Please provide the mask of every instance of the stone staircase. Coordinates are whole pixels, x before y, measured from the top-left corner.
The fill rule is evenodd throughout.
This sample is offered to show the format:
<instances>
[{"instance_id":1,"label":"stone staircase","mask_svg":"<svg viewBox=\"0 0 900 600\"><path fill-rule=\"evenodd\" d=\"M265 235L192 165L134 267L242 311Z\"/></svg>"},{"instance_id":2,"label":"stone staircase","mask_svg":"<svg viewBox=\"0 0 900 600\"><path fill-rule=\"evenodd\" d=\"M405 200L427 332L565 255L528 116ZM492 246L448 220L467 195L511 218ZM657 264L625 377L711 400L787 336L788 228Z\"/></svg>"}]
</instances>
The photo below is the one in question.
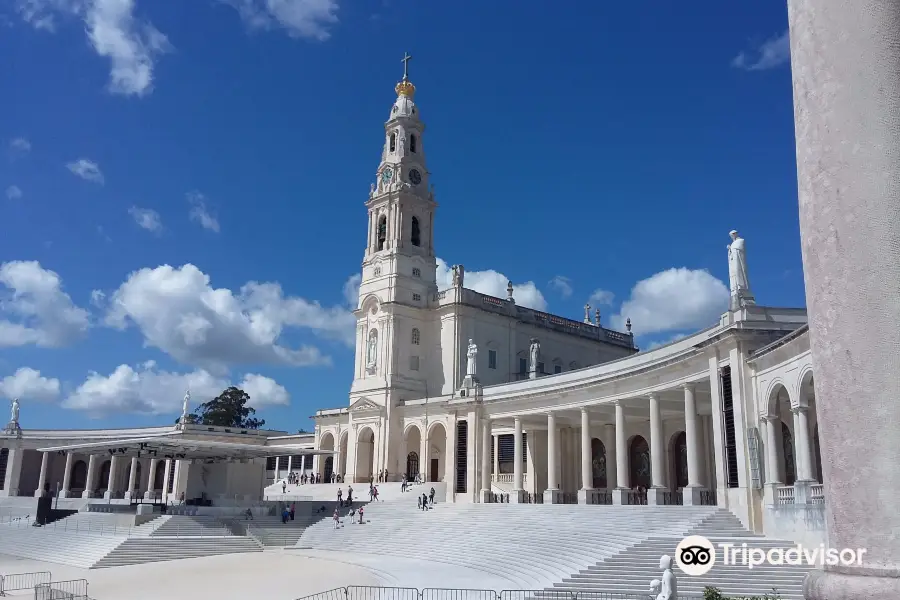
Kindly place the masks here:
<instances>
[{"instance_id":1,"label":"stone staircase","mask_svg":"<svg viewBox=\"0 0 900 600\"><path fill-rule=\"evenodd\" d=\"M265 547L288 547L296 545L306 528L326 518L331 519L332 511L327 513L308 515L296 515L294 520L283 524L280 516L267 516L257 517L249 521L237 521L242 525L249 526L249 532L254 537Z\"/></svg>"},{"instance_id":2,"label":"stone staircase","mask_svg":"<svg viewBox=\"0 0 900 600\"><path fill-rule=\"evenodd\" d=\"M151 536L143 538L129 538L105 556L93 564L91 568L102 568L167 561L206 556L263 551L263 547L251 537L233 535L221 537L207 535L199 537L173 537Z\"/></svg>"},{"instance_id":3,"label":"stone staircase","mask_svg":"<svg viewBox=\"0 0 900 600\"><path fill-rule=\"evenodd\" d=\"M218 537L235 535L230 529L214 516L204 515L168 515L166 520L149 535L156 537L198 537L211 536Z\"/></svg>"},{"instance_id":4,"label":"stone staircase","mask_svg":"<svg viewBox=\"0 0 900 600\"><path fill-rule=\"evenodd\" d=\"M502 504L438 504L430 511L416 510L415 493L407 499L366 505L364 525L353 525L344 517L342 527L335 532L331 518L309 526L296 546L318 550L347 551L390 557L414 557L423 561L453 564L485 577L469 577L469 588L491 588L512 583L523 589L543 589L653 536L677 537L694 528L717 511L715 507L532 505ZM401 582L406 580L403 572L395 574ZM386 563L378 569L391 570ZM435 580L434 587L441 587L441 582Z\"/></svg>"},{"instance_id":5,"label":"stone staircase","mask_svg":"<svg viewBox=\"0 0 900 600\"><path fill-rule=\"evenodd\" d=\"M63 527L17 527L0 525L0 553L19 557L83 568L89 568L124 542L127 538L126 533L111 533L111 528L104 531L85 529L67 529Z\"/></svg>"},{"instance_id":6,"label":"stone staircase","mask_svg":"<svg viewBox=\"0 0 900 600\"><path fill-rule=\"evenodd\" d=\"M720 509L680 535L654 535L565 579L549 589L577 592L590 591L617 592L631 594L647 593L650 580L660 578L659 560L664 553L674 558L677 545L686 535L698 535L708 538L717 548L716 563L707 575L693 577L685 575L676 566L675 571L680 595L701 596L705 586L718 587L726 597L739 597L761 595L775 590L783 600L803 600L803 579L812 569L808 567L761 565L750 570L744 565L723 564L723 552L718 549L719 544L733 544L738 547L745 543L750 547L765 549L795 547L795 542L771 539L746 531L736 517L726 509Z\"/></svg>"}]
</instances>

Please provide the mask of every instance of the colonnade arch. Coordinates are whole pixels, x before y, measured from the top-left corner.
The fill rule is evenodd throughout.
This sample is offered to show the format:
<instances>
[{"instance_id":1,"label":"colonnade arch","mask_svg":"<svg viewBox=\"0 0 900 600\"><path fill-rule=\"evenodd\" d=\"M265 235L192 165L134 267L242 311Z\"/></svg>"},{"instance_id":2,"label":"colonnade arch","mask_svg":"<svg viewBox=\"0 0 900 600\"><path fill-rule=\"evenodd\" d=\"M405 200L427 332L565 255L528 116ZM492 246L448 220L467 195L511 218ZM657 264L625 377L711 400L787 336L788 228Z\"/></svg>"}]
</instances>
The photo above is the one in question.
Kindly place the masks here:
<instances>
[{"instance_id":1,"label":"colonnade arch","mask_svg":"<svg viewBox=\"0 0 900 600\"><path fill-rule=\"evenodd\" d=\"M334 464L333 455L324 455L319 462L318 475L321 476L323 482L329 481L334 468ZM335 451L335 442L334 435L329 431L321 434L318 447L321 451Z\"/></svg>"},{"instance_id":2,"label":"colonnade arch","mask_svg":"<svg viewBox=\"0 0 900 600\"><path fill-rule=\"evenodd\" d=\"M339 463L336 468L338 473L341 477L345 476L347 472L347 462L348 450L349 434L346 430L340 433L339 456Z\"/></svg>"},{"instance_id":3,"label":"colonnade arch","mask_svg":"<svg viewBox=\"0 0 900 600\"><path fill-rule=\"evenodd\" d=\"M432 482L442 481L447 468L446 462L447 454L447 431L443 423L435 422L430 425L428 429L427 446L427 456L428 464L424 465L427 481Z\"/></svg>"},{"instance_id":4,"label":"colonnade arch","mask_svg":"<svg viewBox=\"0 0 900 600\"><path fill-rule=\"evenodd\" d=\"M409 480L414 480L417 474L423 474L423 468L427 465L421 464L420 454L422 445L421 432L417 425L412 424L407 427L404 435L405 443L404 447L406 452L403 465L404 473Z\"/></svg>"},{"instance_id":5,"label":"colonnade arch","mask_svg":"<svg viewBox=\"0 0 900 600\"><path fill-rule=\"evenodd\" d=\"M671 484L670 486L674 491L688 486L689 480L688 472L687 443L686 432L682 430L675 433L670 439L668 446L668 453L670 465L669 470L669 480Z\"/></svg>"},{"instance_id":6,"label":"colonnade arch","mask_svg":"<svg viewBox=\"0 0 900 600\"><path fill-rule=\"evenodd\" d=\"M166 460L159 460L156 465L156 468L154 476L154 491L162 491L165 477Z\"/></svg>"},{"instance_id":7,"label":"colonnade arch","mask_svg":"<svg viewBox=\"0 0 900 600\"><path fill-rule=\"evenodd\" d=\"M597 438L591 438L591 445L592 475L594 489L603 489L607 487L607 482L608 478L607 473L607 455L605 446L601 440Z\"/></svg>"},{"instance_id":8,"label":"colonnade arch","mask_svg":"<svg viewBox=\"0 0 900 600\"><path fill-rule=\"evenodd\" d=\"M647 488L651 487L651 469L650 448L646 439L640 435L635 435L630 439L628 444L629 452L629 484L632 488L639 487Z\"/></svg>"},{"instance_id":9,"label":"colonnade arch","mask_svg":"<svg viewBox=\"0 0 900 600\"><path fill-rule=\"evenodd\" d=\"M355 475L358 481L367 481L374 476L375 470L375 432L370 426L363 426L358 430L356 445L356 454Z\"/></svg>"},{"instance_id":10,"label":"colonnade arch","mask_svg":"<svg viewBox=\"0 0 900 600\"><path fill-rule=\"evenodd\" d=\"M82 490L86 487L87 479L87 472L88 468L87 463L83 460L77 460L72 464L70 478L70 490Z\"/></svg>"}]
</instances>

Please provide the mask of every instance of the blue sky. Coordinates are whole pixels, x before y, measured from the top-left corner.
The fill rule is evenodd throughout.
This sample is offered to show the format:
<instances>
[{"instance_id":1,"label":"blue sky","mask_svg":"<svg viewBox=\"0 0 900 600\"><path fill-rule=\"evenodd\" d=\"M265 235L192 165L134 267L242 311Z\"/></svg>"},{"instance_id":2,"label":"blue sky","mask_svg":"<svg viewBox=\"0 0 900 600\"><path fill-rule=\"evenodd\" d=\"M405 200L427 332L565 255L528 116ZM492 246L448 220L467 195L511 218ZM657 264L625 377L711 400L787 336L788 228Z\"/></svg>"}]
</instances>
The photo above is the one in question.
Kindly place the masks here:
<instances>
[{"instance_id":1,"label":"blue sky","mask_svg":"<svg viewBox=\"0 0 900 600\"><path fill-rule=\"evenodd\" d=\"M431 3L402 0L283 0L273 13L262 0L13 0L0 8L0 86L3 90L0 144L0 396L22 396L22 427L101 427L172 423L187 384L199 403L231 383L245 386L268 426L286 430L308 429L314 409L346 405L352 370L352 319L347 306L365 246L367 193L380 157L384 130L404 52L411 52L410 74L427 131L423 140L438 202L436 246L440 259L466 265L468 286L499 295L512 279L518 302L580 320L586 300L601 308L605 325L619 328L630 315L643 348L711 324L725 307L728 231L737 228L746 239L752 287L760 304L804 306L797 212L792 100L784 2L768 2L616 3L518 1Z\"/></svg>"}]
</instances>

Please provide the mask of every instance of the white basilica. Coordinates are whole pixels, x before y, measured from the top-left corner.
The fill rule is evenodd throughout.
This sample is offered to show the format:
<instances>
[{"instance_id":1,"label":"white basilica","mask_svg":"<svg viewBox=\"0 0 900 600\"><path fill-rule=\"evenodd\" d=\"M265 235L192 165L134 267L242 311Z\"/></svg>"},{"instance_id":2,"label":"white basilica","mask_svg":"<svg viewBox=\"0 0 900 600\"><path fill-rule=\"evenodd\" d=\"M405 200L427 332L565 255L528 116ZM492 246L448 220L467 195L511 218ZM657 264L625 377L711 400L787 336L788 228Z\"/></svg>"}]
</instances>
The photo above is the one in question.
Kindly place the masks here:
<instances>
[{"instance_id":1,"label":"white basilica","mask_svg":"<svg viewBox=\"0 0 900 600\"><path fill-rule=\"evenodd\" d=\"M424 124L414 98L415 88L405 73L385 127L384 151L368 198L368 232L357 311L356 357L348 407L316 411L315 448L335 455L316 457L314 469L328 478L334 472L351 482L408 477L446 483L449 502L575 502L601 504L717 504L729 507L750 528L818 540L824 504L805 309L758 306L750 289L744 239L732 230L728 256L732 296L729 308L713 326L664 347L638 353L631 333L607 330L587 309L583 323L517 306L511 284L504 299L466 289L464 267L455 265L450 289L437 289L434 241L436 204L425 161Z\"/></svg>"},{"instance_id":2,"label":"white basilica","mask_svg":"<svg viewBox=\"0 0 900 600\"><path fill-rule=\"evenodd\" d=\"M36 496L47 490L62 498L152 499L196 498L210 504L262 496L264 486L292 472L315 470L327 480L335 473L352 482L409 477L444 483L448 502L485 502L619 504L715 504L728 508L751 530L816 544L823 540L824 501L806 310L758 305L751 291L744 240L733 230L728 255L732 303L716 323L676 342L639 353L631 333L608 330L587 309L581 322L517 306L512 286L504 299L466 289L464 268L456 265L450 289L437 288L434 242L436 204L425 161L424 124L414 100L415 88L405 74L385 128L384 150L367 203L369 221L358 304L354 374L347 407L317 411L314 436L189 425L109 430L35 430L20 426L18 403L0 437L0 496Z\"/></svg>"}]
</instances>

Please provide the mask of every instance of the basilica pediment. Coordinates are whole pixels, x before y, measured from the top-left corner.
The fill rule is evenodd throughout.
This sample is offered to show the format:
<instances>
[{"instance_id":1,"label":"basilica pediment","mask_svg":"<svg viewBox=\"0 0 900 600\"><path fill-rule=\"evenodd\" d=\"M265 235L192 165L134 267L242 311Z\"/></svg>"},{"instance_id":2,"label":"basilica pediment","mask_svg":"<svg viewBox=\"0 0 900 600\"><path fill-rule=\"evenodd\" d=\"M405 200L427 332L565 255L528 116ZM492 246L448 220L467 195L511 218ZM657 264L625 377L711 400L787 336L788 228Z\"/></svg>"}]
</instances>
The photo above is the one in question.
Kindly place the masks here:
<instances>
[{"instance_id":1,"label":"basilica pediment","mask_svg":"<svg viewBox=\"0 0 900 600\"><path fill-rule=\"evenodd\" d=\"M376 414L381 412L381 406L364 397L358 399L352 403L349 409L352 414Z\"/></svg>"}]
</instances>

